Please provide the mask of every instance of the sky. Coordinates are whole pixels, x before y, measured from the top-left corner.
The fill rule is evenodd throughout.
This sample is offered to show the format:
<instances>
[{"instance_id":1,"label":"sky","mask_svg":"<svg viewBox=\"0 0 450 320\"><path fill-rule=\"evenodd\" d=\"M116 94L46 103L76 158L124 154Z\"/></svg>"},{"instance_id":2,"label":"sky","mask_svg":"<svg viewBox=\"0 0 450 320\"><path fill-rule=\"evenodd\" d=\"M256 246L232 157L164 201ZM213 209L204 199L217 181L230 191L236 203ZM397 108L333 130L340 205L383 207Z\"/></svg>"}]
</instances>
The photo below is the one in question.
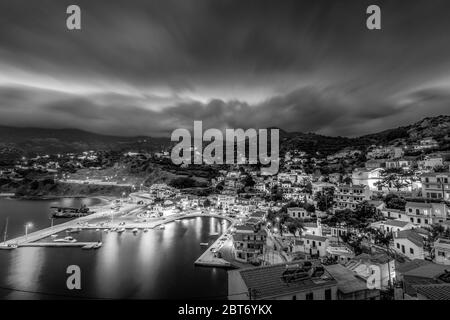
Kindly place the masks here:
<instances>
[{"instance_id":1,"label":"sky","mask_svg":"<svg viewBox=\"0 0 450 320\"><path fill-rule=\"evenodd\" d=\"M287 131L314 132L327 135L358 136L416 122L424 117L449 113L450 99L450 2L445 0L423 1L402 1L240 0L121 0L0 0L0 125L57 128L76 128L104 134L167 136L176 128L191 128L194 120L203 120L203 128L255 128L278 127ZM381 30L367 30L366 25L366 7L375 3L381 7ZM81 9L81 30L67 30L66 25L66 7L76 3Z\"/></svg>"}]
</instances>

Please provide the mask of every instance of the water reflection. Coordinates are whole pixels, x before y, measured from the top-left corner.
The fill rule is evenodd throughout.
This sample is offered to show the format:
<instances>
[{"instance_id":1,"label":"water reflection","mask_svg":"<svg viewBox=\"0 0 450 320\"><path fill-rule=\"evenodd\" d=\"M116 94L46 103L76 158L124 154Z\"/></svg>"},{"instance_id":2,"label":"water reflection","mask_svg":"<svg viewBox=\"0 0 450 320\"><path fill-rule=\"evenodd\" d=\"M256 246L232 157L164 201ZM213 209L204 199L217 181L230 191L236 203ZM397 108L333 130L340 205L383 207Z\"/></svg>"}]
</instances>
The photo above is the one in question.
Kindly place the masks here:
<instances>
[{"instance_id":1,"label":"water reflection","mask_svg":"<svg viewBox=\"0 0 450 320\"><path fill-rule=\"evenodd\" d=\"M147 232L140 231L135 235L129 230L121 234L114 232L107 233L91 231L85 231L75 236L79 241L98 240L102 234L103 247L98 250L82 250L78 248L22 248L12 251L0 251L0 286L62 294L102 298L179 299L193 297L211 298L216 297L226 297L227 287L226 271L221 269L195 267L193 263L204 250L199 244L215 238L209 236L210 232L224 229L220 219L201 217L167 224L164 230L154 229ZM78 264L82 271L82 291L77 293L67 290L66 285L67 276L65 270L69 264ZM0 297L14 299L19 298L37 298L29 295L24 297L17 293L6 292L7 294L0 292Z\"/></svg>"}]
</instances>

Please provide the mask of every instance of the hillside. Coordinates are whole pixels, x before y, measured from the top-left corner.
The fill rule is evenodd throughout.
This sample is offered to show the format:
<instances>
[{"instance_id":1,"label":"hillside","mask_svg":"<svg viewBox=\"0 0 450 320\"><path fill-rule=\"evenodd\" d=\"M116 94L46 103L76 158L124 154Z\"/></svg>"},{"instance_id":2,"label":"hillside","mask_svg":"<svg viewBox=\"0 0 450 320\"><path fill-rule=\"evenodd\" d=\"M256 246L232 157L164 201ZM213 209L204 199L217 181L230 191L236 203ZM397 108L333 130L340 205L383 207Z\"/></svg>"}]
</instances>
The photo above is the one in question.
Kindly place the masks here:
<instances>
[{"instance_id":1,"label":"hillside","mask_svg":"<svg viewBox=\"0 0 450 320\"><path fill-rule=\"evenodd\" d=\"M0 126L0 158L5 159L16 159L23 155L50 153L77 152L89 150L154 151L158 151L169 148L173 144L169 138L137 137L125 137L102 135L75 129L58 129L24 128ZM313 133L289 132L280 129L280 152L297 149L313 154L328 155L347 147L364 149L373 144L387 144L402 141L406 143L413 143L425 137L433 137L446 148L450 134L450 116L445 115L434 117L427 117L413 124L383 131L354 138L325 136Z\"/></svg>"},{"instance_id":2,"label":"hillside","mask_svg":"<svg viewBox=\"0 0 450 320\"><path fill-rule=\"evenodd\" d=\"M33 128L25 128L0 126L0 153L2 157L17 157L23 155L54 153L79 152L89 150L133 150L158 151L170 144L169 139L163 138L141 137L122 137L97 134L76 129L55 129Z\"/></svg>"}]
</instances>

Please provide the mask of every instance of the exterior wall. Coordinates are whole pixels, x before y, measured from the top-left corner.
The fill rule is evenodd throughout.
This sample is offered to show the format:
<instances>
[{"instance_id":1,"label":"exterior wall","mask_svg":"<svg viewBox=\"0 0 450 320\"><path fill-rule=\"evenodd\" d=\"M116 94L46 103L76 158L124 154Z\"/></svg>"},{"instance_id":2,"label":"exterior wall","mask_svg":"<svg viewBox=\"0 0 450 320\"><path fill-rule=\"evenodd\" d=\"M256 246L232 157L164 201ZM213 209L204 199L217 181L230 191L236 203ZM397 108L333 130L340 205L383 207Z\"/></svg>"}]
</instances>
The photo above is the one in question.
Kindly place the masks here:
<instances>
[{"instance_id":1,"label":"exterior wall","mask_svg":"<svg viewBox=\"0 0 450 320\"><path fill-rule=\"evenodd\" d=\"M237 270L231 270L233 271L228 271L228 299L231 300L249 300L248 294L246 293L248 290L240 274Z\"/></svg>"},{"instance_id":2,"label":"exterior wall","mask_svg":"<svg viewBox=\"0 0 450 320\"><path fill-rule=\"evenodd\" d=\"M423 259L425 258L425 254L423 248L424 247L419 247L407 239L403 239L394 238L394 250L404 255L410 259L412 260L415 259ZM413 250L413 252L410 251Z\"/></svg>"},{"instance_id":3,"label":"exterior wall","mask_svg":"<svg viewBox=\"0 0 450 320\"><path fill-rule=\"evenodd\" d=\"M297 218L301 219L310 218L312 214L303 208L289 208L288 207L287 212L292 218Z\"/></svg>"},{"instance_id":4,"label":"exterior wall","mask_svg":"<svg viewBox=\"0 0 450 320\"><path fill-rule=\"evenodd\" d=\"M448 248L441 247L435 244L435 263L445 265L450 265L450 249Z\"/></svg>"},{"instance_id":5,"label":"exterior wall","mask_svg":"<svg viewBox=\"0 0 450 320\"><path fill-rule=\"evenodd\" d=\"M423 175L421 179L422 183L422 196L425 198L450 200L450 173L440 173L438 174L427 174Z\"/></svg>"},{"instance_id":6,"label":"exterior wall","mask_svg":"<svg viewBox=\"0 0 450 320\"><path fill-rule=\"evenodd\" d=\"M357 204L361 202L366 200L370 200L372 193L368 187L363 188L354 186L339 186L336 191L334 197L335 205L335 209L355 209Z\"/></svg>"},{"instance_id":7,"label":"exterior wall","mask_svg":"<svg viewBox=\"0 0 450 320\"><path fill-rule=\"evenodd\" d=\"M389 209L388 208L381 210L381 214L382 213L384 217L392 219L400 219L403 217L401 216L406 216L405 212L400 210L393 209Z\"/></svg>"},{"instance_id":8,"label":"exterior wall","mask_svg":"<svg viewBox=\"0 0 450 320\"><path fill-rule=\"evenodd\" d=\"M307 294L313 294L313 300L325 300L325 291L327 290L331 290L331 300L336 300L338 299L337 294L337 287L338 286L335 285L331 286L326 286L312 289L307 291L303 291L298 293L294 293L290 295L286 295L278 297L270 298L270 300L307 300L306 298Z\"/></svg>"}]
</instances>

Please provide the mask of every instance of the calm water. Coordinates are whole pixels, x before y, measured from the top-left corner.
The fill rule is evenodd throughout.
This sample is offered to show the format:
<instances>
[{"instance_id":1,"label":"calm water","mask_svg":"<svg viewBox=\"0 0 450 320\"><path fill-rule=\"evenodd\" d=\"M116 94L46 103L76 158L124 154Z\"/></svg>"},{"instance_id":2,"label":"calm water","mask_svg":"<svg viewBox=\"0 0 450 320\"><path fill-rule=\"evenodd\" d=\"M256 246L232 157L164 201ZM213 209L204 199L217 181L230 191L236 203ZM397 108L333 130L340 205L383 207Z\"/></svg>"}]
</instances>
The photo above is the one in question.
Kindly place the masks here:
<instances>
[{"instance_id":1,"label":"calm water","mask_svg":"<svg viewBox=\"0 0 450 320\"><path fill-rule=\"evenodd\" d=\"M217 237L212 237L209 233L222 232L229 225L222 225L220 218L197 217L167 224L165 230L150 230L145 233L141 231L135 235L128 231L122 234L90 231L72 235L79 241L103 240L103 247L98 250L83 250L79 248L20 248L12 251L0 250L0 299L46 299L78 297L97 298L167 299L188 298L227 298L227 278L226 271L222 269L195 267L193 263L206 248L199 246L200 242L211 242ZM79 291L66 289L66 267L73 264L77 265L81 268L82 278L82 289ZM42 225L47 226L49 204L40 201L31 203L32 208L44 211ZM22 208L31 208L20 201L15 201ZM26 219L31 218L22 212ZM20 221L18 225L23 226L24 222ZM35 225L39 223L36 215Z\"/></svg>"},{"instance_id":2,"label":"calm water","mask_svg":"<svg viewBox=\"0 0 450 320\"><path fill-rule=\"evenodd\" d=\"M33 227L28 230L31 232L48 227L51 225L50 215L53 210L49 208L55 206L80 207L83 203L89 206L101 203L99 199L91 198L63 198L56 200L41 200L37 201L12 199L0 197L0 230L1 234L0 241L3 241L4 231L7 217L8 219L8 238L13 238L19 236L24 235L25 231L24 225L27 223L32 223ZM68 221L68 219L59 219L54 219L54 224L57 224Z\"/></svg>"}]
</instances>

